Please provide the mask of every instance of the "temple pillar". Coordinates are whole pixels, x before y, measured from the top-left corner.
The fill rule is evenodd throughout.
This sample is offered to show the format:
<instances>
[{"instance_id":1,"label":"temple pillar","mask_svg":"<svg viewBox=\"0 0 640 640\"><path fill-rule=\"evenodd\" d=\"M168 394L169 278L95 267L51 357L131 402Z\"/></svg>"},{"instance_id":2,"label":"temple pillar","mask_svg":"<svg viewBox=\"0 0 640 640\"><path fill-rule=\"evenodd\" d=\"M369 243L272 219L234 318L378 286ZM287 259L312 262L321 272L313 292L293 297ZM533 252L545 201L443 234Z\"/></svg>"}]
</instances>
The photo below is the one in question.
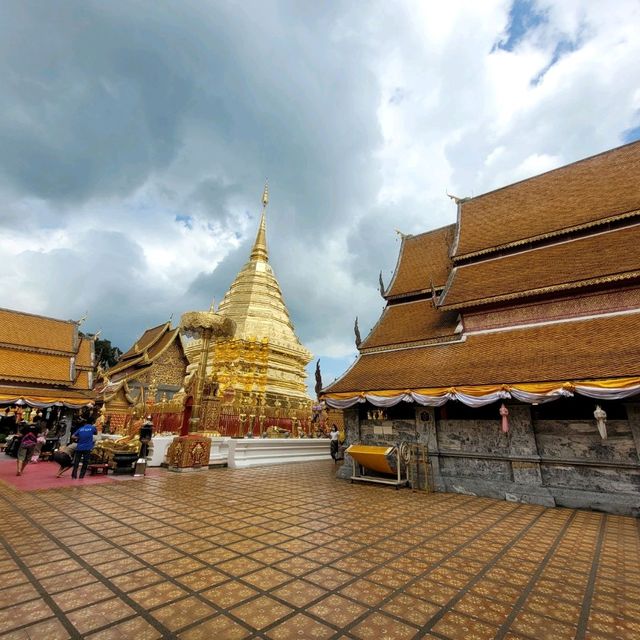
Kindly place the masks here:
<instances>
[{"instance_id":1,"label":"temple pillar","mask_svg":"<svg viewBox=\"0 0 640 640\"><path fill-rule=\"evenodd\" d=\"M437 434L437 427L434 407L416 406L416 420L417 440L418 444L426 445L432 478L434 491L445 491L446 487L441 475L440 467L439 450Z\"/></svg>"},{"instance_id":2,"label":"temple pillar","mask_svg":"<svg viewBox=\"0 0 640 640\"><path fill-rule=\"evenodd\" d=\"M626 411L629 425L634 442L639 463L640 461L640 403L626 403L624 404Z\"/></svg>"},{"instance_id":3,"label":"temple pillar","mask_svg":"<svg viewBox=\"0 0 640 640\"><path fill-rule=\"evenodd\" d=\"M508 406L509 414L509 451L512 456L539 456L531 414L530 404L514 404ZM513 477L515 483L541 485L542 481L539 462L521 461L513 460L512 465Z\"/></svg>"},{"instance_id":4,"label":"temple pillar","mask_svg":"<svg viewBox=\"0 0 640 640\"><path fill-rule=\"evenodd\" d=\"M361 439L358 404L355 406L344 410L343 414L345 434L345 439L344 446L346 447L352 444L359 443ZM345 453L343 463L337 471L336 477L343 479L350 479L353 471L352 463L352 459L349 455Z\"/></svg>"},{"instance_id":5,"label":"temple pillar","mask_svg":"<svg viewBox=\"0 0 640 640\"><path fill-rule=\"evenodd\" d=\"M549 490L543 487L543 483L539 459L539 455L531 412L531 406L527 404L512 404L507 406L509 413L509 454L513 457L524 457L537 458L533 461L511 460L514 488L505 493L505 498L510 501L540 504L546 506L555 506L555 501Z\"/></svg>"}]
</instances>

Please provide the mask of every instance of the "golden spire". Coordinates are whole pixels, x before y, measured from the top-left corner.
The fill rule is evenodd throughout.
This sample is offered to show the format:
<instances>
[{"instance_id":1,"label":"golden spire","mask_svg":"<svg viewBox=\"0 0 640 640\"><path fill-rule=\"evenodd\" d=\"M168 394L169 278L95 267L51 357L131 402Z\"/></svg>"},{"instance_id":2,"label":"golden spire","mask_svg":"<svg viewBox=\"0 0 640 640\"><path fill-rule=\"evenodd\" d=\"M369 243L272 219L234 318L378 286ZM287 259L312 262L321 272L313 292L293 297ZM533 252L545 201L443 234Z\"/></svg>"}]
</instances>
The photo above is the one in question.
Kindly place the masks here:
<instances>
[{"instance_id":1,"label":"golden spire","mask_svg":"<svg viewBox=\"0 0 640 640\"><path fill-rule=\"evenodd\" d=\"M250 260L254 260L268 262L268 255L266 239L266 210L269 200L268 187L268 183L265 183L262 199L263 210L257 235L252 250L250 257Z\"/></svg>"}]
</instances>

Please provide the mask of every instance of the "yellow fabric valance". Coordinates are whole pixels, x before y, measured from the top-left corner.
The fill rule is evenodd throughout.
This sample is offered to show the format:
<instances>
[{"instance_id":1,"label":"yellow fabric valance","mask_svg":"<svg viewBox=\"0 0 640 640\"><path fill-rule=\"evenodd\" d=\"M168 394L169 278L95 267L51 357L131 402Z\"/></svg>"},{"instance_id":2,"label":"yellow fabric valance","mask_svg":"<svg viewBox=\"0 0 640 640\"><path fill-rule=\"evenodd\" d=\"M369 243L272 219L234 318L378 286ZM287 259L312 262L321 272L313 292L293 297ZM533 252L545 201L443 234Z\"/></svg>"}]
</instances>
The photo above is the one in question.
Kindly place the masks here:
<instances>
[{"instance_id":1,"label":"yellow fabric valance","mask_svg":"<svg viewBox=\"0 0 640 640\"><path fill-rule=\"evenodd\" d=\"M331 393L322 394L322 399L332 408L345 408L367 401L375 406L388 407L402 401L413 402L427 406L440 406L451 400L460 401L470 406L480 406L504 399L512 399L532 403L543 403L563 397L571 397L576 393L589 397L605 400L622 399L640 393L640 377L628 377L597 380L564 381L514 384L487 385L391 390Z\"/></svg>"}]
</instances>

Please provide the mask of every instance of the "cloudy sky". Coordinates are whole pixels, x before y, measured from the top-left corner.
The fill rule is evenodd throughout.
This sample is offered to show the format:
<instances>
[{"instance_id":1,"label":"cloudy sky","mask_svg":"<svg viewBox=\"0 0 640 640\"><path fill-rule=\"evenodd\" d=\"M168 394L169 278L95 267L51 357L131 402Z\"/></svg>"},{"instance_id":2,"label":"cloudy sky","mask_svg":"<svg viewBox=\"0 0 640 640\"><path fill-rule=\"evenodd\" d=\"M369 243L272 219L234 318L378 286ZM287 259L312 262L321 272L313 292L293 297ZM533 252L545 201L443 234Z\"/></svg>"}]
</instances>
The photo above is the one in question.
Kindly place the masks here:
<instances>
[{"instance_id":1,"label":"cloudy sky","mask_svg":"<svg viewBox=\"0 0 640 640\"><path fill-rule=\"evenodd\" d=\"M257 227L263 183L268 176L271 196L268 218L269 253L300 339L321 360L325 384L341 373L354 359L353 322L358 314L363 338L377 319L384 303L377 290L379 270L388 284L400 245L394 229L414 234L455 221L455 207L445 194L474 195L640 138L640 4L635 0L446 0L343 1L215 0L1 0L0 13L0 306L76 320L88 312L85 330L98 331L125 351L143 330L187 310L208 308L212 298L219 301L248 255Z\"/></svg>"}]
</instances>

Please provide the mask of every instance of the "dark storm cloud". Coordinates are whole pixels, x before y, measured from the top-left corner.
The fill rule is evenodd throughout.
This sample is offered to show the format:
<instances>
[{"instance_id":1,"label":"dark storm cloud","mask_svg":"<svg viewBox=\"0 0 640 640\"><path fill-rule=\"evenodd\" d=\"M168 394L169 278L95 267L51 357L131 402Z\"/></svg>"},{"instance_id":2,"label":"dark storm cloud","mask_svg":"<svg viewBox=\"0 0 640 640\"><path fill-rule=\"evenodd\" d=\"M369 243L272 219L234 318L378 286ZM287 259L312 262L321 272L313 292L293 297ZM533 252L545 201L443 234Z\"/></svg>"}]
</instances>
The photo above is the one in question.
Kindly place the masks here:
<instances>
[{"instance_id":1,"label":"dark storm cloud","mask_svg":"<svg viewBox=\"0 0 640 640\"><path fill-rule=\"evenodd\" d=\"M415 234L453 221L453 210L443 194L448 187L468 196L470 190L497 186L567 156L559 147L583 148L575 140L591 140L591 153L611 146L621 121L625 130L638 123L627 116L635 87L633 22L606 17L614 10L591 8L593 23L607 22L606 32L633 44L614 48L606 38L593 49L577 74L569 64L579 51L561 58L535 87L516 81L531 71L529 49L552 60L555 50L553 24L571 23L572 9L549 4L549 46L525 35L512 51L490 48L507 32L510 3L373 3L336 2L185 0L99 0L3 0L0 9L0 258L12 267L1 281L9 301L27 311L78 318L87 308L108 336L124 349L148 325L220 299L245 261L259 221L261 187L269 178L268 240L271 260L300 338L340 357L351 349L353 318L358 315L363 336L377 318L382 302L376 288L380 269L388 285L400 247L393 229ZM547 88L562 70L559 93ZM506 103L500 85L510 84ZM620 55L625 73L615 73ZM601 57L609 63L597 74Z\"/></svg>"},{"instance_id":2,"label":"dark storm cloud","mask_svg":"<svg viewBox=\"0 0 640 640\"><path fill-rule=\"evenodd\" d=\"M277 3L245 3L241 13L224 3L181 3L180 10L163 3L70 2L5 2L0 9L3 96L0 100L0 170L16 190L46 199L72 201L113 194L125 195L175 158L184 142L184 126L206 124L206 134L212 142L209 160L212 167L221 166L248 189L267 174L290 198L292 208L311 208L321 215L303 218L313 226L336 217L347 193L353 197L354 178L362 167L359 159L376 139L375 124L356 115L366 103L375 104L375 84L370 74L358 69L353 43L326 45L333 14L312 5L287 16ZM347 152L356 162L344 160Z\"/></svg>"},{"instance_id":3,"label":"dark storm cloud","mask_svg":"<svg viewBox=\"0 0 640 640\"><path fill-rule=\"evenodd\" d=\"M0 8L0 44L3 90L0 104L0 168L6 180L19 191L48 200L77 201L105 194L126 194L144 181L153 169L168 165L179 145L179 129L189 102L193 83L182 71L182 53L179 38L152 20L145 22L143 7L129 4L131 11L126 13L115 10L116 3L64 2L20 2L4 2Z\"/></svg>"}]
</instances>

